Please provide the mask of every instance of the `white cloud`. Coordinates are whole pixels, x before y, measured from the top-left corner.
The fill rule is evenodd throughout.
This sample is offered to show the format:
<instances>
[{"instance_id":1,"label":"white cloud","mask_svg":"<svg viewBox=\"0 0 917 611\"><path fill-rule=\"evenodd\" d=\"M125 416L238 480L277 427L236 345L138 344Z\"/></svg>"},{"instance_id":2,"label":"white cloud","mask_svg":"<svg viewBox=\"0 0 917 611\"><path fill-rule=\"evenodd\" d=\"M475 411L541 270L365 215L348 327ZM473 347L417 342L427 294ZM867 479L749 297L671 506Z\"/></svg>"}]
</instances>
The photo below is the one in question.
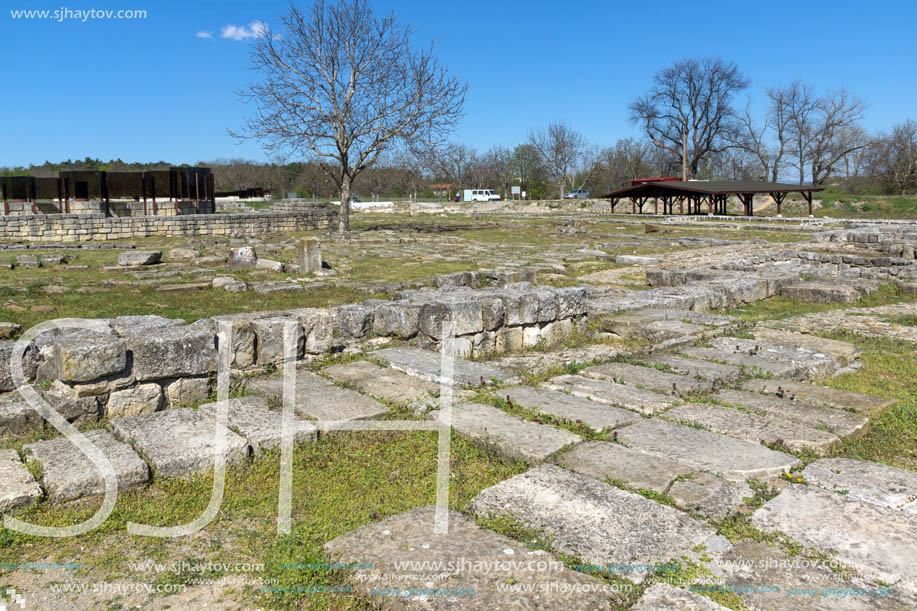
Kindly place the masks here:
<instances>
[{"instance_id":1,"label":"white cloud","mask_svg":"<svg viewBox=\"0 0 917 611\"><path fill-rule=\"evenodd\" d=\"M196 33L196 37L198 38L205 39L213 39L213 35L210 31L201 30Z\"/></svg>"},{"instance_id":2,"label":"white cloud","mask_svg":"<svg viewBox=\"0 0 917 611\"><path fill-rule=\"evenodd\" d=\"M243 26L227 25L222 28L221 33L221 37L239 41L251 38L261 37L265 34L267 27L265 23L261 21L253 21L247 27Z\"/></svg>"}]
</instances>

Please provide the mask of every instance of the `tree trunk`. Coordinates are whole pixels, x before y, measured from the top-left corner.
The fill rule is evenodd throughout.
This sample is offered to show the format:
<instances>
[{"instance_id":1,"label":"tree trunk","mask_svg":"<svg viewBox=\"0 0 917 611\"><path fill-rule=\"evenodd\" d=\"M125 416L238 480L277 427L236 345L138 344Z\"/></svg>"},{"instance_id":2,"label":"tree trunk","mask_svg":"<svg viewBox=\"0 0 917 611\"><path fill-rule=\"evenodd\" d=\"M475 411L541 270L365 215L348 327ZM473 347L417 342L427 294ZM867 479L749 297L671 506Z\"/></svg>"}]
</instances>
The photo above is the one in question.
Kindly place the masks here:
<instances>
[{"instance_id":1,"label":"tree trunk","mask_svg":"<svg viewBox=\"0 0 917 611\"><path fill-rule=\"evenodd\" d=\"M342 234L350 231L349 217L351 200L351 183L352 179L348 174L343 174L341 184L341 202L340 206L338 232Z\"/></svg>"},{"instance_id":2,"label":"tree trunk","mask_svg":"<svg viewBox=\"0 0 917 611\"><path fill-rule=\"evenodd\" d=\"M559 183L559 199L563 199L565 183L565 179Z\"/></svg>"}]
</instances>

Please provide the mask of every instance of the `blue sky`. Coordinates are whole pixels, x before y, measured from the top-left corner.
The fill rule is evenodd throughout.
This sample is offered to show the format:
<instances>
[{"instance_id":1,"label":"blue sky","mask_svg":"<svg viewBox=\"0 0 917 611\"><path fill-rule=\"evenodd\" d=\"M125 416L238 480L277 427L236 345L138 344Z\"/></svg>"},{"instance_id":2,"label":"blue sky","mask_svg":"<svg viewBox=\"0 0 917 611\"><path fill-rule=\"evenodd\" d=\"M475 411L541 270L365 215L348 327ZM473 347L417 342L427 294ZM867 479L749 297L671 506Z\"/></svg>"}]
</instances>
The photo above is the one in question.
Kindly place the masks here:
<instances>
[{"instance_id":1,"label":"blue sky","mask_svg":"<svg viewBox=\"0 0 917 611\"><path fill-rule=\"evenodd\" d=\"M627 103L647 89L655 72L681 57L713 55L735 62L752 83L749 95L760 102L765 88L801 77L821 90L845 87L869 103L865 127L881 131L906 118L916 118L917 81L915 77L917 2L677 2L481 1L377 0L373 7L415 28L415 42L432 42L439 58L452 72L469 82L465 117L454 138L483 150L497 144L511 146L524 140L529 129L556 120L567 121L598 145L612 145L616 139L640 134L628 120ZM289 5L286 1L156 2L149 0L32 2L28 0L7 0L0 21L0 53L3 58L2 141L0 167L89 156L137 161L164 160L189 163L221 157L267 158L256 142L238 143L225 132L241 125L249 109L233 93L250 79L247 36L253 22L278 23L277 13ZM146 19L12 19L10 9L63 9L146 10Z\"/></svg>"}]
</instances>

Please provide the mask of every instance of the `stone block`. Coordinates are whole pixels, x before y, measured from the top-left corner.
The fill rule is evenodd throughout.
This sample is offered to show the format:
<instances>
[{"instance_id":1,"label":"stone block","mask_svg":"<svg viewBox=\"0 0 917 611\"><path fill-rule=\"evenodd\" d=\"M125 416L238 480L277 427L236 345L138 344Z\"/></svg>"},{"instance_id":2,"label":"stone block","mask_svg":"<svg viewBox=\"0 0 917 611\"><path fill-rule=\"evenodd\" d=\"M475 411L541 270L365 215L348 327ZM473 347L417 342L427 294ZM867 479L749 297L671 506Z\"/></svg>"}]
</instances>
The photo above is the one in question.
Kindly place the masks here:
<instances>
[{"instance_id":1,"label":"stone block","mask_svg":"<svg viewBox=\"0 0 917 611\"><path fill-rule=\"evenodd\" d=\"M603 380L599 380L577 375L561 375L544 382L542 386L549 389L568 393L574 396L585 398L595 402L618 407L649 415L666 409L674 404L676 400L671 397L647 390Z\"/></svg>"},{"instance_id":2,"label":"stone block","mask_svg":"<svg viewBox=\"0 0 917 611\"><path fill-rule=\"evenodd\" d=\"M834 492L841 492L849 498L887 508L917 514L917 473L874 462L840 458L828 458L818 460L808 465L802 474L806 482Z\"/></svg>"},{"instance_id":3,"label":"stone block","mask_svg":"<svg viewBox=\"0 0 917 611\"><path fill-rule=\"evenodd\" d=\"M157 411L163 406L163 395L162 388L157 383L148 383L121 390L110 392L105 414L110 419L127 417L142 414L149 414Z\"/></svg>"},{"instance_id":4,"label":"stone block","mask_svg":"<svg viewBox=\"0 0 917 611\"><path fill-rule=\"evenodd\" d=\"M131 335L127 340L127 347L131 352L133 360L132 372L138 381L143 381L167 378L201 376L208 375L216 371L217 363L216 337L212 327L212 321L206 320L191 325L158 327L155 333L146 333Z\"/></svg>"},{"instance_id":5,"label":"stone block","mask_svg":"<svg viewBox=\"0 0 917 611\"><path fill-rule=\"evenodd\" d=\"M460 434L493 447L501 454L510 458L533 462L543 461L562 448L582 441L579 436L565 430L525 420L494 407L475 403L463 403L453 407L451 414L451 425ZM441 416L438 410L429 413L428 418L432 420L439 420Z\"/></svg>"},{"instance_id":6,"label":"stone block","mask_svg":"<svg viewBox=\"0 0 917 611\"><path fill-rule=\"evenodd\" d=\"M388 348L373 353L388 362L392 368L402 371L410 375L438 383L440 382L440 369L442 358L440 353L411 348ZM483 363L471 361L456 357L453 361L454 384L462 386L482 386L495 383L507 383L515 379L511 371Z\"/></svg>"},{"instance_id":7,"label":"stone block","mask_svg":"<svg viewBox=\"0 0 917 611\"><path fill-rule=\"evenodd\" d=\"M365 305L355 304L338 307L337 313L338 330L346 337L359 338L364 337L373 330L373 308Z\"/></svg>"},{"instance_id":8,"label":"stone block","mask_svg":"<svg viewBox=\"0 0 917 611\"><path fill-rule=\"evenodd\" d=\"M457 607L474 611L490 611L496 609L537 609L541 611L564 611L571 608L571 595L575 592L576 607L584 609L603 609L612 607L612 602L602 591L600 582L591 577L564 567L551 555L541 550L530 550L516 541L479 526L472 520L455 511L448 512L448 532L440 535L433 532L435 507L429 506L419 508L369 524L326 543L323 551L335 562L348 565L358 564L372 568L349 571L345 578L359 594L369 597L373 605L403 609L442 609ZM454 571L441 571L435 583L413 569L405 570L399 563L433 566L461 558ZM383 575L388 585L404 591L405 595L393 595L393 589L381 595L379 583L374 580L377 575ZM473 591L474 595L460 596L436 595L436 589L442 593L452 591ZM506 588L507 584L516 584L525 594L514 588ZM544 571L545 566L558 568ZM484 571L479 567L493 567Z\"/></svg>"},{"instance_id":9,"label":"stone block","mask_svg":"<svg viewBox=\"0 0 917 611\"><path fill-rule=\"evenodd\" d=\"M298 260L300 267L300 273L314 273L322 269L322 258L320 241L316 238L306 238L299 241L298 250Z\"/></svg>"},{"instance_id":10,"label":"stone block","mask_svg":"<svg viewBox=\"0 0 917 611\"><path fill-rule=\"evenodd\" d=\"M869 575L913 595L917 592L917 522L910 513L885 508L853 499L838 493L800 484L790 486L755 512L750 520L753 525L766 531L777 531L787 534L802 544L827 552L856 572Z\"/></svg>"},{"instance_id":11,"label":"stone block","mask_svg":"<svg viewBox=\"0 0 917 611\"><path fill-rule=\"evenodd\" d=\"M598 480L615 482L634 490L643 489L665 494L677 478L685 476L697 470L691 466L672 459L645 453L620 444L601 441L587 441L576 446L558 456L556 462L564 467Z\"/></svg>"},{"instance_id":12,"label":"stone block","mask_svg":"<svg viewBox=\"0 0 917 611\"><path fill-rule=\"evenodd\" d=\"M88 382L123 372L127 365L126 345L123 339L106 334L96 333L76 335L64 335L54 345L54 359L58 378L66 382L75 383Z\"/></svg>"},{"instance_id":13,"label":"stone block","mask_svg":"<svg viewBox=\"0 0 917 611\"><path fill-rule=\"evenodd\" d=\"M254 266L258 259L257 255L253 247L240 247L230 249L230 263L242 266Z\"/></svg>"},{"instance_id":14,"label":"stone block","mask_svg":"<svg viewBox=\"0 0 917 611\"><path fill-rule=\"evenodd\" d=\"M373 314L373 334L382 337L396 336L406 340L418 334L421 305L397 302L381 305L376 307Z\"/></svg>"},{"instance_id":15,"label":"stone block","mask_svg":"<svg viewBox=\"0 0 917 611\"><path fill-rule=\"evenodd\" d=\"M631 411L597 403L584 398L561 392L526 386L519 386L499 390L499 395L515 405L542 413L576 422L582 422L597 431L611 429L638 421L642 416Z\"/></svg>"},{"instance_id":16,"label":"stone block","mask_svg":"<svg viewBox=\"0 0 917 611\"><path fill-rule=\"evenodd\" d=\"M262 258L258 258L255 263L255 267L258 269L263 269L269 271L280 273L284 272L284 264L278 261L271 260Z\"/></svg>"},{"instance_id":17,"label":"stone block","mask_svg":"<svg viewBox=\"0 0 917 611\"><path fill-rule=\"evenodd\" d=\"M23 449L29 462L34 462L42 466L41 484L46 491L50 502L58 503L88 496L101 495L105 493L105 482L102 474L92 461L66 437L26 444ZM118 441L106 430L91 430L84 433L85 437L103 453L111 463L117 477L119 494L140 486L149 479L148 465L126 444Z\"/></svg>"},{"instance_id":18,"label":"stone block","mask_svg":"<svg viewBox=\"0 0 917 611\"><path fill-rule=\"evenodd\" d=\"M414 407L434 407L439 403L436 397L441 389L439 385L429 381L410 376L400 371L380 366L368 361L357 361L350 363L333 365L324 369L323 373L339 383L350 385L362 393L398 404Z\"/></svg>"},{"instance_id":19,"label":"stone block","mask_svg":"<svg viewBox=\"0 0 917 611\"><path fill-rule=\"evenodd\" d=\"M289 326L292 330L296 358L301 358L304 352L305 338L302 327L296 319L280 317L273 317L269 318L257 318L250 321L256 337L257 357L257 363L261 365L282 363L284 356L284 329Z\"/></svg>"},{"instance_id":20,"label":"stone block","mask_svg":"<svg viewBox=\"0 0 917 611\"><path fill-rule=\"evenodd\" d=\"M206 377L201 378L180 378L163 384L165 404L168 408L172 408L180 406L196 406L206 401L210 395L210 379Z\"/></svg>"},{"instance_id":21,"label":"stone block","mask_svg":"<svg viewBox=\"0 0 917 611\"><path fill-rule=\"evenodd\" d=\"M220 320L228 320L231 325L231 369L245 369L255 364L257 355L256 346L256 333L251 321L244 315L214 316L214 330L218 332Z\"/></svg>"},{"instance_id":22,"label":"stone block","mask_svg":"<svg viewBox=\"0 0 917 611\"><path fill-rule=\"evenodd\" d=\"M162 256L162 251L128 251L119 253L117 261L119 266L142 266L153 265L159 262Z\"/></svg>"},{"instance_id":23,"label":"stone block","mask_svg":"<svg viewBox=\"0 0 917 611\"><path fill-rule=\"evenodd\" d=\"M55 410L70 423L79 424L98 421L101 412L99 398L95 396L81 396L75 389L59 380L55 380L48 389L39 391L40 396Z\"/></svg>"},{"instance_id":24,"label":"stone block","mask_svg":"<svg viewBox=\"0 0 917 611\"><path fill-rule=\"evenodd\" d=\"M476 516L509 517L548 536L555 551L578 557L586 564L598 566L627 567L667 564L671 559L690 554L697 547L704 549L708 541L715 536L715 531L684 513L641 496L566 470L553 465L542 465L483 490L471 503L470 509ZM621 577L636 582L642 582L651 574L648 570L625 572Z\"/></svg>"},{"instance_id":25,"label":"stone block","mask_svg":"<svg viewBox=\"0 0 917 611\"><path fill-rule=\"evenodd\" d=\"M212 470L214 466L215 440L218 424L195 410L182 408L132 416L111 422L111 432L118 439L133 446L149 463L157 475L175 477ZM227 465L244 463L248 453L248 445L244 438L227 429L221 432L225 437L224 455Z\"/></svg>"},{"instance_id":26,"label":"stone block","mask_svg":"<svg viewBox=\"0 0 917 611\"><path fill-rule=\"evenodd\" d=\"M36 504L41 500L42 490L32 475L21 461L17 452L11 449L0 449L0 514L5 514L11 511L26 508Z\"/></svg>"},{"instance_id":27,"label":"stone block","mask_svg":"<svg viewBox=\"0 0 917 611\"><path fill-rule=\"evenodd\" d=\"M377 418L385 414L388 410L386 406L353 390L338 386L326 378L305 370L297 370L296 375L295 400L295 412L302 417L322 421L368 420ZM283 375L264 375L245 379L246 388L254 394L264 397L276 405L281 405L283 398Z\"/></svg>"},{"instance_id":28,"label":"stone block","mask_svg":"<svg viewBox=\"0 0 917 611\"><path fill-rule=\"evenodd\" d=\"M227 400L227 424L230 429L246 438L255 456L260 455L264 450L281 448L283 428L281 412L269 410L263 398L251 396ZM314 442L317 438L318 429L312 424L297 419L293 435L294 443ZM218 403L202 404L197 411L216 421Z\"/></svg>"},{"instance_id":29,"label":"stone block","mask_svg":"<svg viewBox=\"0 0 917 611\"><path fill-rule=\"evenodd\" d=\"M712 472L732 481L775 476L788 471L799 462L794 456L768 449L764 446L703 430L655 419L646 419L619 430L619 440L627 446L648 453L673 459L700 470Z\"/></svg>"}]
</instances>

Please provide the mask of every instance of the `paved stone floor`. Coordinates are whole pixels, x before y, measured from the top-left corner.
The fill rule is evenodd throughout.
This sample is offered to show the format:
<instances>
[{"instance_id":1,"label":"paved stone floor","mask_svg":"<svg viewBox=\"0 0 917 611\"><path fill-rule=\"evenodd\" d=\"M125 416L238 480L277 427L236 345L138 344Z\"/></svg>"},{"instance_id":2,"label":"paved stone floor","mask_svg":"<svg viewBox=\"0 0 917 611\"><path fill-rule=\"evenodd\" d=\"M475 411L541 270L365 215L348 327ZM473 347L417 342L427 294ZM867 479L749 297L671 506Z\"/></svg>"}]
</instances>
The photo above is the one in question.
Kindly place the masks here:
<instances>
[{"instance_id":1,"label":"paved stone floor","mask_svg":"<svg viewBox=\"0 0 917 611\"><path fill-rule=\"evenodd\" d=\"M454 392L450 411L441 405L441 353L398 339L377 337L298 368L294 400L298 444L309 444L327 434L320 422L407 419L426 424L449 416L454 432L525 466L524 472L481 491L463 513L449 512L449 534L433 535L433 507L420 507L361 527L325 543L325 554L337 562L372 562L376 572L400 576L399 587L430 590L431 580L394 565L394 559L431 563L464 558L468 568L448 571L434 584L452 595L379 596L358 572L345 578L375 604L411 609L531 609L614 608L622 599L616 587L647 585L633 609L721 609L702 588L691 592L681 572L667 580L658 568L672 563L688 567L751 609L904 609L917 607L917 478L913 472L867 461L824 457L845 438L862 434L872 418L893 406L888 399L828 388L823 380L861 366L857 343L818 337L818 333L845 327L862 336L917 342L912 327L899 321L916 313L914 303L827 311L750 324L714 312L722 308L777 296L785 285L813 300L833 298L829 287L814 281L798 290L803 263L780 258L783 246L720 244L688 251L677 263L661 257L621 259L618 263L657 271L658 284L639 290L611 286L626 273L618 268L596 272L586 293L593 335L570 345L538 346L491 358L454 358ZM156 408L106 420L86 433L115 468L120 487L141 488L164 477L189 477L212 469L218 440L227 440L223 458L235 468L281 444L283 375L261 371L240 380L239 395L228 402L226 428L216 425L217 403L170 404L157 395ZM0 436L11 438L39 432L44 436L15 450L0 450L0 510L14 512L42 503L62 503L100 495L105 487L89 460L68 441L47 430L27 405L13 393L0 396ZM760 537L731 542L720 533L724 523L745 515ZM797 571L777 570L795 561L776 541L789 541L818 562ZM510 560L533 560L555 568L533 570L528 563L486 573L473 567ZM544 541L540 551L496 531L498 523ZM156 360L140 348L155 341L155 331L138 328L134 359ZM846 592L845 596L796 592L814 586ZM686 266L711 267L692 279ZM259 360L269 360L265 343L257 346ZM437 283L463 282L454 274ZM600 573L582 567L612 567Z\"/></svg>"}]
</instances>

